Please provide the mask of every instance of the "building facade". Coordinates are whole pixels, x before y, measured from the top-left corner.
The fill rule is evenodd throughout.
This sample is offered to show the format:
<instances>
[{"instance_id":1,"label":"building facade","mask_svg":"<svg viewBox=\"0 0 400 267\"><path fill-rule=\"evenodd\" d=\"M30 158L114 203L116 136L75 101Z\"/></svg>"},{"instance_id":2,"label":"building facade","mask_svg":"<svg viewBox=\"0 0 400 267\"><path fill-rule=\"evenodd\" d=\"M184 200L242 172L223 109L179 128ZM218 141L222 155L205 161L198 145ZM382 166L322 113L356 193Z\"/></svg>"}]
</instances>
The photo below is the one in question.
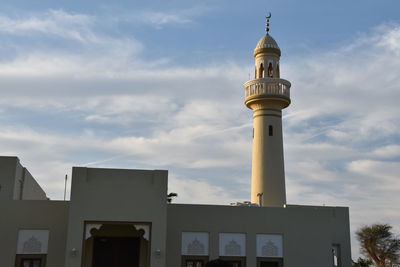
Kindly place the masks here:
<instances>
[{"instance_id":1,"label":"building facade","mask_svg":"<svg viewBox=\"0 0 400 267\"><path fill-rule=\"evenodd\" d=\"M282 109L290 105L290 82L280 78L279 61L281 54L279 47L268 32L260 39L254 52L255 64L255 78L245 83L245 105L254 111L254 123L251 202L238 205L196 205L167 203L168 172L164 170L141 170L74 167L72 174L71 196L70 201L51 201L36 181L20 163L18 157L0 157L0 266L35 267L202 267L211 259L220 258L232 262L235 267L306 267L351 266L349 210L345 207L287 205L286 201L282 131Z\"/></svg>"}]
</instances>

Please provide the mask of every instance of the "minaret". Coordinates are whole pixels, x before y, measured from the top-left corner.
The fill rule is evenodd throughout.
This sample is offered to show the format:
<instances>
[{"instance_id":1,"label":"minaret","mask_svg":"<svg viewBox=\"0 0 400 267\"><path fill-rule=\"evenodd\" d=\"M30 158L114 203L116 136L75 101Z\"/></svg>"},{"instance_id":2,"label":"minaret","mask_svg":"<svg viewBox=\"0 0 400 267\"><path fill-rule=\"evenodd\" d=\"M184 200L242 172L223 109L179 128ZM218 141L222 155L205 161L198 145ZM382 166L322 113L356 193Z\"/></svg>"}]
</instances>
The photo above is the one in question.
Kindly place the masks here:
<instances>
[{"instance_id":1,"label":"minaret","mask_svg":"<svg viewBox=\"0 0 400 267\"><path fill-rule=\"evenodd\" d=\"M269 20L272 15L267 16L266 33L259 41L254 51L255 65L255 78L244 83L245 91L245 105L249 108L253 110L253 136L252 159L251 200L252 203L257 203L261 206L270 206L281 207L286 204L284 161L282 129L282 109L286 108L290 103L290 82L280 78L280 66L279 62L281 54L280 48L276 42L269 34Z\"/></svg>"}]
</instances>

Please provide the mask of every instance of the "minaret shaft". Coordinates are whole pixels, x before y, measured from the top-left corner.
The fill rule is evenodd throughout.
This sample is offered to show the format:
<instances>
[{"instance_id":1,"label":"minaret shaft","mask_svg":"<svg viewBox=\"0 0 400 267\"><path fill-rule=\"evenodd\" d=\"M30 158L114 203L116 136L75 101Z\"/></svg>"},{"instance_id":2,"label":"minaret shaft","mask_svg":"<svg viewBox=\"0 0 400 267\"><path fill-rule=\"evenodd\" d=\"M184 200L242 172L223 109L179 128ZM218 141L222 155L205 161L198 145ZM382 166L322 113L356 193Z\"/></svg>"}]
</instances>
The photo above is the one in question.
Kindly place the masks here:
<instances>
[{"instance_id":1,"label":"minaret shaft","mask_svg":"<svg viewBox=\"0 0 400 267\"><path fill-rule=\"evenodd\" d=\"M253 138L252 161L251 201L251 202L260 204L263 206L278 206L282 207L286 202L285 181L283 148L282 127L281 110L269 108L265 106L258 109L254 110L253 123L254 134Z\"/></svg>"}]
</instances>

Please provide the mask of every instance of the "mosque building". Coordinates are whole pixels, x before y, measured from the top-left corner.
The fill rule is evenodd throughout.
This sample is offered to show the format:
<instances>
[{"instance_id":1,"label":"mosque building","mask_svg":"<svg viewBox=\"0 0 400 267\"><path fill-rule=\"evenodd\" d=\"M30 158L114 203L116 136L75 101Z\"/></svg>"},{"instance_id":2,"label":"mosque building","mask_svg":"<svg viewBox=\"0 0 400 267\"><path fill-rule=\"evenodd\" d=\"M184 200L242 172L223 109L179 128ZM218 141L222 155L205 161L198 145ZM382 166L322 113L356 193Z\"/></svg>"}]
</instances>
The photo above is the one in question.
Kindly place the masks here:
<instances>
[{"instance_id":1,"label":"mosque building","mask_svg":"<svg viewBox=\"0 0 400 267\"><path fill-rule=\"evenodd\" d=\"M269 33L269 23L267 23L267 32L258 42L254 51L255 67L255 78L244 83L245 95L244 104L253 111L253 134L251 192L251 201L227 205L207 205L177 204L167 201L168 172L163 170L108 169L100 168L73 167L70 201L50 201L44 191L17 157L0 156L0 267L203 267L207 261L218 258L229 261L236 267L351 267L349 208L342 207L290 205L286 203L286 196L282 128L282 110L290 105L290 82L280 78L280 61L281 51L277 43Z\"/></svg>"}]
</instances>

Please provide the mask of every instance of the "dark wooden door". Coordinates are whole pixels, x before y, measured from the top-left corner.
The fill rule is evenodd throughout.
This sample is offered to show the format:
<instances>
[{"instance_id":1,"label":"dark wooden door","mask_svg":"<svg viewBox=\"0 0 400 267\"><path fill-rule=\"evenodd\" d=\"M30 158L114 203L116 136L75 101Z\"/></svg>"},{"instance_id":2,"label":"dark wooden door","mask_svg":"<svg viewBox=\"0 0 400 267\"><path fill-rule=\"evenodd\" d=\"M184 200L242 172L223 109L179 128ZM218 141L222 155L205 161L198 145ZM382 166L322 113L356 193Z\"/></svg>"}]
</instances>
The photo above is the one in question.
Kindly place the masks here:
<instances>
[{"instance_id":1,"label":"dark wooden door","mask_svg":"<svg viewBox=\"0 0 400 267\"><path fill-rule=\"evenodd\" d=\"M93 256L92 267L139 267L140 249L140 239L133 237L95 237L94 240L93 252Z\"/></svg>"}]
</instances>

